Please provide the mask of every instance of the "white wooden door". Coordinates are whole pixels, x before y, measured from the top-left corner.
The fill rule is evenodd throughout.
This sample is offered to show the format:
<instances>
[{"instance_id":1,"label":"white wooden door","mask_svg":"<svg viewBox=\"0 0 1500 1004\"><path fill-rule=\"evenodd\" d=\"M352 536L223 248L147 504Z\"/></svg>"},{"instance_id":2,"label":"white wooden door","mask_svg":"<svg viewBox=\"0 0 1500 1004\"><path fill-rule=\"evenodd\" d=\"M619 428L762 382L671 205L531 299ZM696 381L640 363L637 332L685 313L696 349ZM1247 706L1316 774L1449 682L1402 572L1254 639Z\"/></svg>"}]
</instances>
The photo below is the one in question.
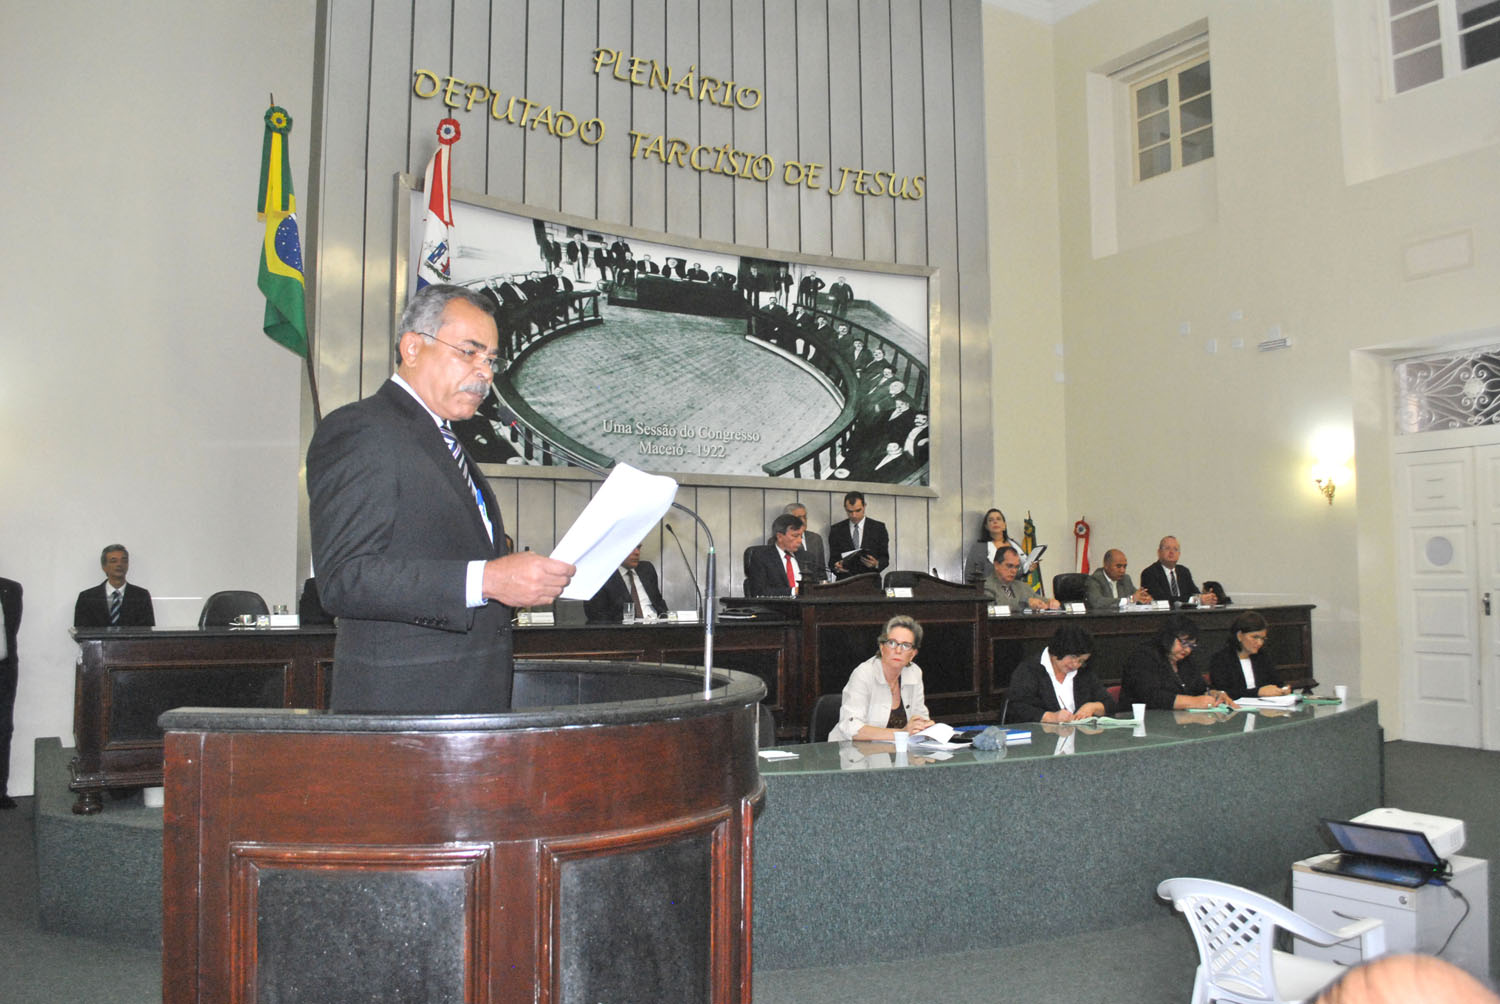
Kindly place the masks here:
<instances>
[{"instance_id":1,"label":"white wooden door","mask_svg":"<svg viewBox=\"0 0 1500 1004\"><path fill-rule=\"evenodd\" d=\"M1481 717L1482 744L1485 749L1500 749L1500 444L1474 447L1474 464L1476 487L1477 540L1479 557L1480 623L1481 650L1478 668Z\"/></svg>"},{"instance_id":2,"label":"white wooden door","mask_svg":"<svg viewBox=\"0 0 1500 1004\"><path fill-rule=\"evenodd\" d=\"M1481 558L1476 529L1476 453L1483 448L1463 447L1396 455L1397 505L1398 607L1402 621L1403 717L1406 738L1417 741L1476 747L1481 745L1484 715L1481 694Z\"/></svg>"}]
</instances>

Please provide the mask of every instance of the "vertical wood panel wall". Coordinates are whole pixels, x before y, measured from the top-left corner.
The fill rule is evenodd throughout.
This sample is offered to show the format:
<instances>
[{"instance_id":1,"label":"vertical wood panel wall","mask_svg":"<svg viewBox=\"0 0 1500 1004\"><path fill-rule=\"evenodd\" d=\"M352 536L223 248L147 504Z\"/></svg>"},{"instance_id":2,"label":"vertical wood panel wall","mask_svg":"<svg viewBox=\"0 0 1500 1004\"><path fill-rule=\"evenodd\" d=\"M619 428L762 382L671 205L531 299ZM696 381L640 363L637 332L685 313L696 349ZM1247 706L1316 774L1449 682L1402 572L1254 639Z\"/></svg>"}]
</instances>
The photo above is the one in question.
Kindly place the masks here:
<instances>
[{"instance_id":1,"label":"vertical wood panel wall","mask_svg":"<svg viewBox=\"0 0 1500 1004\"><path fill-rule=\"evenodd\" d=\"M464 132L453 157L454 187L551 210L688 237L790 252L937 268L941 315L933 343L933 500L869 492L869 512L892 529L892 566L960 574L962 553L995 489L982 99L982 33L977 0L320 0L313 178L308 205L316 358L324 411L372 393L389 374L396 289L393 273L397 173L421 174L435 147L435 124L448 113L439 99L417 99L411 85L416 68L486 84L493 89L606 123L605 142L593 147L491 119L479 110L453 112ZM716 537L721 595L740 592L743 548L764 540L770 519L794 496L803 499L819 532L841 517L842 489L728 488L684 483L678 500L699 510ZM688 100L593 74L592 51L599 46L761 88L763 105L748 112ZM508 527L519 544L545 552L586 502L593 486L575 480L492 477ZM779 175L766 184L629 159L631 129L714 145L726 142L775 158ZM926 197L919 201L839 195L783 184L779 167L794 159L926 175ZM674 544L660 533L643 548L660 569L669 604L690 607L694 590ZM700 568L705 544L688 519L668 517Z\"/></svg>"}]
</instances>

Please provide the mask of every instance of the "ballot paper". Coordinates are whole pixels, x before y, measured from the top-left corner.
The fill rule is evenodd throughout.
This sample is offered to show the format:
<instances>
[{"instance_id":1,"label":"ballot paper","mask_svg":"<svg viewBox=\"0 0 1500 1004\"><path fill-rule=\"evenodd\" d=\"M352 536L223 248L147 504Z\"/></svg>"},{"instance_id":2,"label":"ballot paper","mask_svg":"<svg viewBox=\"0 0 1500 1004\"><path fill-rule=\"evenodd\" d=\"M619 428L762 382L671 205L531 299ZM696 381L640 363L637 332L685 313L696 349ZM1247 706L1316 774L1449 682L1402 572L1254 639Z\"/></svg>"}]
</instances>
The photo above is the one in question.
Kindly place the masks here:
<instances>
[{"instance_id":1,"label":"ballot paper","mask_svg":"<svg viewBox=\"0 0 1500 1004\"><path fill-rule=\"evenodd\" d=\"M592 597L671 506L679 486L671 477L645 473L626 464L617 463L584 510L556 545L550 557L575 565L578 569L561 596L567 599L586 600Z\"/></svg>"}]
</instances>

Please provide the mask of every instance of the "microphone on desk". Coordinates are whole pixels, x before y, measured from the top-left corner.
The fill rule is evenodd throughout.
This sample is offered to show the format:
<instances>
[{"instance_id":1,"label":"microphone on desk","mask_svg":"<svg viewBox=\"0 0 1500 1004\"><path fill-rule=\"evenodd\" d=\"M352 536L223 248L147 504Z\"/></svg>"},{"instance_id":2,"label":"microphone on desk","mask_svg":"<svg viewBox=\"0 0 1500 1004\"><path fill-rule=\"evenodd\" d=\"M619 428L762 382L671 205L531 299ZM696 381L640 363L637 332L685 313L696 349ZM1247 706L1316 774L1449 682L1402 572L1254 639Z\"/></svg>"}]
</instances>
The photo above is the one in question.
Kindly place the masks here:
<instances>
[{"instance_id":1,"label":"microphone on desk","mask_svg":"<svg viewBox=\"0 0 1500 1004\"><path fill-rule=\"evenodd\" d=\"M703 531L708 541L706 557L706 595L699 589L697 578L693 576L694 586L700 597L702 619L705 625L704 646L704 698L711 695L716 597L716 551L712 533L704 520L692 509L674 500L670 505L692 517ZM492 387L491 391L507 426L521 433L528 432L546 441L552 449L569 463L588 471L603 479L608 479L607 471L554 439L542 435L522 421L515 411L506 407ZM611 467L616 461L610 457ZM670 525L664 524L670 532Z\"/></svg>"}]
</instances>

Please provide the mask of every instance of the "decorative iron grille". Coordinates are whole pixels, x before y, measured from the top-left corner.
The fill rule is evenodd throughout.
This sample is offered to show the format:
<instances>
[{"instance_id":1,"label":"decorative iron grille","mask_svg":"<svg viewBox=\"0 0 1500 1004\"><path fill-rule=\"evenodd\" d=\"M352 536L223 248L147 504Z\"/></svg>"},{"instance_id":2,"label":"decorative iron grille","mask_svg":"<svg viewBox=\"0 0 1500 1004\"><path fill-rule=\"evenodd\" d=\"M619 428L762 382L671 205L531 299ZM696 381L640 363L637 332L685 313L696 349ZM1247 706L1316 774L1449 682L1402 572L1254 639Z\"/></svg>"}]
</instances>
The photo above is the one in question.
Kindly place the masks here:
<instances>
[{"instance_id":1,"label":"decorative iron grille","mask_svg":"<svg viewBox=\"0 0 1500 1004\"><path fill-rule=\"evenodd\" d=\"M1406 360L1396 365L1396 430L1398 435L1500 424L1500 346L1466 352Z\"/></svg>"}]
</instances>

